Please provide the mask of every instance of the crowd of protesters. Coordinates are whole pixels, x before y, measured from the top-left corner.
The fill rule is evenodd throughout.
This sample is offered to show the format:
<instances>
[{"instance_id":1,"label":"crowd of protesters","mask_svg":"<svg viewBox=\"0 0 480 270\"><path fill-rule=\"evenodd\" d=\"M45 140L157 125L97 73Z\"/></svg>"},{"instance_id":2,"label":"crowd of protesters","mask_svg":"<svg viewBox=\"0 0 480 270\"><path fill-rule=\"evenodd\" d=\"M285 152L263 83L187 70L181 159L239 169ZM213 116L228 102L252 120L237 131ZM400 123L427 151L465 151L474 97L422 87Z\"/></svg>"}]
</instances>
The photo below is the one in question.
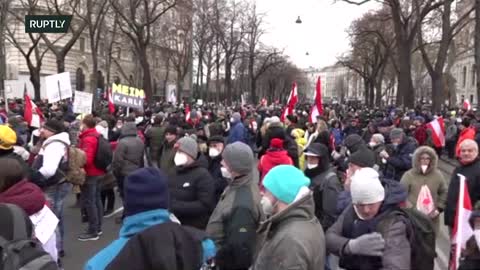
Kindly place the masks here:
<instances>
[{"instance_id":1,"label":"crowd of protesters","mask_svg":"<svg viewBox=\"0 0 480 270\"><path fill-rule=\"evenodd\" d=\"M0 236L8 242L23 240L38 244L37 256L49 256L42 267L29 269L62 269L62 258L76 251L65 249L65 233L78 233L78 241L94 241L102 237L102 221L115 215L119 228L118 238L85 263L84 269L191 269L252 270L285 269L335 269L335 256L341 269L413 269L421 263L421 269L434 269L435 239L443 225L454 231L460 187L459 174L465 176L473 210L468 219L472 232L459 262L460 269L478 269L480 261L480 162L478 147L480 140L480 114L462 109L434 113L420 106L414 109L349 107L344 105L326 106L321 115L311 120L308 106L298 106L293 114L283 117L281 108L249 105L226 106L215 104L196 105L160 103L146 105L143 111L117 108L113 114L100 104L91 115L75 114L69 101L53 105L39 105L46 117L41 126L33 128L25 122L22 100L0 104L0 218L2 222ZM64 227L64 199L72 193L76 194L79 206L78 216L86 226L85 232L70 232ZM46 237L34 236L39 227L35 214L49 210L58 218L58 226ZM439 167L440 158L456 165L447 182ZM438 145L436 131L427 124L440 119L444 126L440 128L446 144ZM20 222L26 229L24 234L15 233ZM12 260L20 266L33 262L30 255L30 261ZM0 243L4 258L12 255L6 252L5 244ZM114 209L119 197L122 209ZM440 214L444 214L444 224L440 222ZM426 229L420 233L419 222Z\"/></svg>"}]
</instances>

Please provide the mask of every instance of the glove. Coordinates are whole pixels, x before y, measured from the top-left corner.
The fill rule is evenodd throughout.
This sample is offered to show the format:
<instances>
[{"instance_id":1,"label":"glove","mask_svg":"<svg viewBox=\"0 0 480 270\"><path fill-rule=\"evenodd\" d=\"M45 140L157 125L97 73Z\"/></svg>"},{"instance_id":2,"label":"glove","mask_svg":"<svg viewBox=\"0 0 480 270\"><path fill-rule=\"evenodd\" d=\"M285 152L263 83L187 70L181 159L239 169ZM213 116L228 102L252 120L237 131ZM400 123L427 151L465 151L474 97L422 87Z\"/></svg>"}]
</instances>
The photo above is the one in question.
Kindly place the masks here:
<instances>
[{"instance_id":1,"label":"glove","mask_svg":"<svg viewBox=\"0 0 480 270\"><path fill-rule=\"evenodd\" d=\"M375 233L366 234L354 239L349 240L346 249L346 253L354 255L375 256L382 256L385 245L385 242L383 238L379 233L375 232Z\"/></svg>"}]
</instances>

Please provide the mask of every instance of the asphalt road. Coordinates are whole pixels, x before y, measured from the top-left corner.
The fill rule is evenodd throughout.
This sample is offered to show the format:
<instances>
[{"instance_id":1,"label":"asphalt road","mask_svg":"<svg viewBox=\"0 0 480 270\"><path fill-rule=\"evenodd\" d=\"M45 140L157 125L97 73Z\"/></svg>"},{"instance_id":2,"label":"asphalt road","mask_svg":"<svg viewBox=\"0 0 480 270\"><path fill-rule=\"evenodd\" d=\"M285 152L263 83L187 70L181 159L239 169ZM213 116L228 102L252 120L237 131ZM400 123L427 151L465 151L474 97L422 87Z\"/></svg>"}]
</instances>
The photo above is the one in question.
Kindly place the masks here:
<instances>
[{"instance_id":1,"label":"asphalt road","mask_svg":"<svg viewBox=\"0 0 480 270\"><path fill-rule=\"evenodd\" d=\"M86 228L86 224L81 224L80 209L71 207L75 202L75 197L71 194L67 200L65 207L65 229L66 233L65 238L65 250L66 256L63 258L64 270L78 270L83 269L85 262L103 248L117 238L120 225L115 224L115 217L107 218L103 218L103 234L98 241L92 241L82 242L77 240L77 235ZM446 227L442 226L440 233L437 239L437 249L436 270L446 270L448 267L448 261L450 249L448 231ZM440 160L439 165L448 182L454 167L451 164ZM116 202L117 207L121 206L118 196ZM443 225L443 215L442 217L442 223Z\"/></svg>"}]
</instances>

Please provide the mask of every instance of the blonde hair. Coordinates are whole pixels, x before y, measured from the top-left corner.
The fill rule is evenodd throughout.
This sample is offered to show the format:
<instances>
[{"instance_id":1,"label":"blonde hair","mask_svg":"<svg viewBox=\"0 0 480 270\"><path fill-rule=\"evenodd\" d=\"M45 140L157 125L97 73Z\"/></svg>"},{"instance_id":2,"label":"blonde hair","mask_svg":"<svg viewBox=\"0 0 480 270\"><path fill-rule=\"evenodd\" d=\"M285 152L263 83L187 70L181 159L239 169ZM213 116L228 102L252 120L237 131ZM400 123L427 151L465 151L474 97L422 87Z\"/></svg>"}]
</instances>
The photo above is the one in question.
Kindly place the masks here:
<instances>
[{"instance_id":1,"label":"blonde hair","mask_svg":"<svg viewBox=\"0 0 480 270\"><path fill-rule=\"evenodd\" d=\"M324 131L328 131L328 127L327 123L323 120L319 119L318 121L317 119L317 132L320 133Z\"/></svg>"}]
</instances>

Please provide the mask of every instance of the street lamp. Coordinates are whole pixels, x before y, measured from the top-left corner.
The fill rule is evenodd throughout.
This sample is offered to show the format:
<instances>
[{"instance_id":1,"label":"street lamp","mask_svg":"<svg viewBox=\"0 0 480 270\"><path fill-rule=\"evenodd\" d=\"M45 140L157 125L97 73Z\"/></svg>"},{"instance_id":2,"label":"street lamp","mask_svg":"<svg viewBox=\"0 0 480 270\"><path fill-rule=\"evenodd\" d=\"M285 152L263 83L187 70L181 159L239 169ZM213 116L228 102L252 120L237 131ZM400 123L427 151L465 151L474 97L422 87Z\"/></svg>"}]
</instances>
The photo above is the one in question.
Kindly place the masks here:
<instances>
[{"instance_id":1,"label":"street lamp","mask_svg":"<svg viewBox=\"0 0 480 270\"><path fill-rule=\"evenodd\" d=\"M296 21L297 24L301 24L302 23L302 19L301 21L300 17L299 15Z\"/></svg>"}]
</instances>

